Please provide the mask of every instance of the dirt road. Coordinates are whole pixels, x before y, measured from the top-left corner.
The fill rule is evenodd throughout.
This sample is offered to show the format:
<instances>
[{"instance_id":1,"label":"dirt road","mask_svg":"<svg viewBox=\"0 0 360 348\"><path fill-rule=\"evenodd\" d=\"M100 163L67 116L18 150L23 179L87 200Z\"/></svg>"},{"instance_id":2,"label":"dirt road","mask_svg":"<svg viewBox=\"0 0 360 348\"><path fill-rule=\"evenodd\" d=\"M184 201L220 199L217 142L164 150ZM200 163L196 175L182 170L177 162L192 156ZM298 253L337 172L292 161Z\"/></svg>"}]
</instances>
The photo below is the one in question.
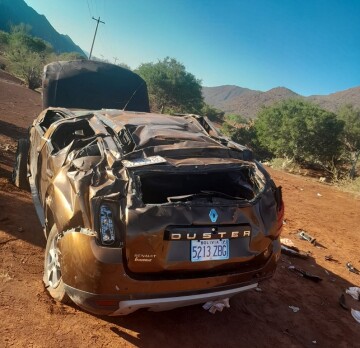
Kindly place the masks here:
<instances>
[{"instance_id":1,"label":"dirt road","mask_svg":"<svg viewBox=\"0 0 360 348\"><path fill-rule=\"evenodd\" d=\"M126 317L97 317L84 312L75 307L56 304L45 292L42 282L43 257L45 241L31 201L30 195L13 187L9 182L15 150L15 140L26 133L26 129L41 109L40 95L19 85L17 81L0 72L0 319L0 347L129 347L330 347L360 347L360 324L353 319L350 313L339 306L338 299L348 286L360 286L360 276L347 271L344 264L349 261L360 270L360 199L310 178L296 176L271 170L273 178L283 187L286 212L283 236L291 239L297 247L311 255L308 260L296 259L283 255L276 274L272 280L260 284L262 291L252 291L236 297L230 301L231 308L213 315L196 306L158 313L140 311ZM299 276L288 269L288 265L295 265L323 278L319 284ZM300 228L316 237L324 247L320 249L296 236ZM345 294L348 307L360 310L360 302ZM325 255L331 255L336 261L325 261ZM296 314L289 306L300 307Z\"/></svg>"}]
</instances>

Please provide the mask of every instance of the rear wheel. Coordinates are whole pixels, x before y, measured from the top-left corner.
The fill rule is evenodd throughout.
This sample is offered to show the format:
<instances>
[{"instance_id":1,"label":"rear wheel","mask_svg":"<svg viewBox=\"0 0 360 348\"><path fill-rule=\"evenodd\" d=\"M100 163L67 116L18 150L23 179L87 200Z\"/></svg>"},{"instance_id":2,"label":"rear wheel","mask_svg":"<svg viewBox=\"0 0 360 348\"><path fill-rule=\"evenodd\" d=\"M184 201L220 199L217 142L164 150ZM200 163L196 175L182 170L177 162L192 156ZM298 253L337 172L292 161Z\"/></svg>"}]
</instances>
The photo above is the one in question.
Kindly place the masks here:
<instances>
[{"instance_id":1,"label":"rear wheel","mask_svg":"<svg viewBox=\"0 0 360 348\"><path fill-rule=\"evenodd\" d=\"M12 177L12 181L14 185L21 189L25 190L30 191L30 188L27 176L27 164L29 149L29 139L19 139L17 149L15 160L15 164L13 170Z\"/></svg>"},{"instance_id":2,"label":"rear wheel","mask_svg":"<svg viewBox=\"0 0 360 348\"><path fill-rule=\"evenodd\" d=\"M54 224L48 236L46 248L45 252L44 273L43 281L50 295L57 301L64 303L69 303L70 299L65 290L64 283L63 283L61 270L59 258L59 250L57 245L58 237L58 230Z\"/></svg>"}]
</instances>

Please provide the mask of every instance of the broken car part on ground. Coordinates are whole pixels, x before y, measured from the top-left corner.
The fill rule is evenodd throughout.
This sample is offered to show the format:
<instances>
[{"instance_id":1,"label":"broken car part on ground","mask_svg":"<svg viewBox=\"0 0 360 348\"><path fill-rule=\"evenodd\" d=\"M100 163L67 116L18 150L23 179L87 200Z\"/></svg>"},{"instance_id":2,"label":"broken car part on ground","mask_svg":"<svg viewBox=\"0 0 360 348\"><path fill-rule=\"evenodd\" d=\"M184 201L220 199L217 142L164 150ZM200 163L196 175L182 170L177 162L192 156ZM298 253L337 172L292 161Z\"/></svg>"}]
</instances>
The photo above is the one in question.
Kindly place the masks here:
<instances>
[{"instance_id":1,"label":"broken car part on ground","mask_svg":"<svg viewBox=\"0 0 360 348\"><path fill-rule=\"evenodd\" d=\"M16 185L26 188L29 181L33 200L47 239L45 254L44 281L48 291L56 300L66 302L69 298L84 309L97 314L121 315L130 313L140 308L147 308L155 311L228 298L236 294L256 287L259 282L272 276L280 256L280 234L284 209L280 188L276 186L264 168L253 158L250 150L223 137L206 118L194 115L174 116L149 113L148 99L145 82L131 71L109 64L90 61L55 62L45 67L43 87L45 109L32 124L28 139L21 141L14 172Z\"/></svg>"}]
</instances>

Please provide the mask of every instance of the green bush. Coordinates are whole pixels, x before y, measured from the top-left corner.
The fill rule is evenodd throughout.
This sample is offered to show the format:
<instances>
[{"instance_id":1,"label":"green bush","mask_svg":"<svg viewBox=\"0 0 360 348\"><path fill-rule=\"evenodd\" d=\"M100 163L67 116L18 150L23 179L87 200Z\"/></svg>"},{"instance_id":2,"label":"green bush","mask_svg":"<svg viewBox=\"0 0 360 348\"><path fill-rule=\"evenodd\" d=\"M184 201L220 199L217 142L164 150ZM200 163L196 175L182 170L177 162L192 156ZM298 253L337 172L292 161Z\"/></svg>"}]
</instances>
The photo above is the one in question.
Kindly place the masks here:
<instances>
[{"instance_id":1,"label":"green bush","mask_svg":"<svg viewBox=\"0 0 360 348\"><path fill-rule=\"evenodd\" d=\"M170 113L200 113L203 106L203 99L202 94L201 81L195 78L195 76L185 70L185 66L177 61L176 59L167 57L163 60L156 63L142 63L135 71L145 80L147 84L151 108L154 111Z\"/></svg>"},{"instance_id":2,"label":"green bush","mask_svg":"<svg viewBox=\"0 0 360 348\"><path fill-rule=\"evenodd\" d=\"M24 80L27 86L31 89L35 89L41 86L43 66L49 62L59 60L82 59L83 57L77 53L67 53L59 55L59 56L54 53L51 45L47 42L39 38L29 35L29 27L22 25L17 26L13 26L10 33L7 33L0 31L0 47L4 53L4 60L0 66L6 67L9 72Z\"/></svg>"},{"instance_id":3,"label":"green bush","mask_svg":"<svg viewBox=\"0 0 360 348\"><path fill-rule=\"evenodd\" d=\"M318 106L301 100L288 100L270 107L261 110L255 122L256 135L260 145L270 152L276 157L284 157L297 163L315 164L320 166L330 174L334 179L338 179L340 173L342 149L341 137L344 127L344 122L338 119L334 113L322 109Z\"/></svg>"}]
</instances>

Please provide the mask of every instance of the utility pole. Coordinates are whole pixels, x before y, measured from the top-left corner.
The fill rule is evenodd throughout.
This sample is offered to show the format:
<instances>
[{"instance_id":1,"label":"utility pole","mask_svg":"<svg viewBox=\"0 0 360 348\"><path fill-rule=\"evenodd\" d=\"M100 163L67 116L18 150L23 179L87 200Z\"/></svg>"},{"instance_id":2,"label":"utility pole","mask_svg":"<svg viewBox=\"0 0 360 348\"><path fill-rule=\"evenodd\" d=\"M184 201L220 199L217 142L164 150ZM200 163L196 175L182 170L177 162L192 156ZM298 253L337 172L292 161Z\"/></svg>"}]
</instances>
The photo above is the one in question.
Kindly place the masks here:
<instances>
[{"instance_id":1,"label":"utility pole","mask_svg":"<svg viewBox=\"0 0 360 348\"><path fill-rule=\"evenodd\" d=\"M97 32L98 28L99 22L103 24L105 24L105 22L101 21L99 16L98 19L97 19L93 17L91 18L96 21L97 21L96 29L94 34L94 38L93 39L91 48L89 56L89 60L91 59L93 48Z\"/></svg>"}]
</instances>

